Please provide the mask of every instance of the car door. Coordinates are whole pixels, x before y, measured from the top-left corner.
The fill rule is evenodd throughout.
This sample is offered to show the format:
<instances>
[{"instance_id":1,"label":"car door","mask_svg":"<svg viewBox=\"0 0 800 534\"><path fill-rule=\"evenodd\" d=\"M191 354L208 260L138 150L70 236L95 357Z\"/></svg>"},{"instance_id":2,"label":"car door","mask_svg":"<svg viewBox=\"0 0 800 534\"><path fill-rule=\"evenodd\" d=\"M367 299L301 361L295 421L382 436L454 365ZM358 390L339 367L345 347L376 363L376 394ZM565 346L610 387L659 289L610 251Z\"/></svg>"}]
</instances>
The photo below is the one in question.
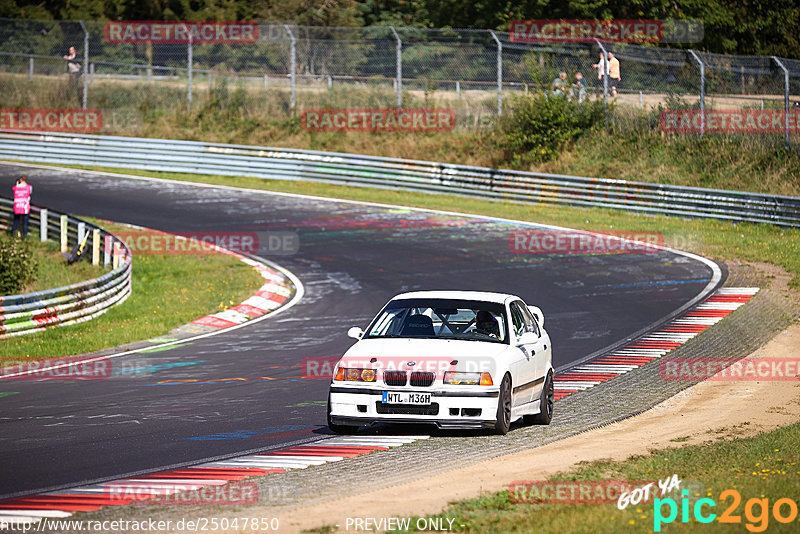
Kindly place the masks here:
<instances>
[{"instance_id":1,"label":"car door","mask_svg":"<svg viewBox=\"0 0 800 534\"><path fill-rule=\"evenodd\" d=\"M539 382L533 394L533 399L537 399L539 395L551 361L551 354L552 350L549 337L544 329L539 325L535 315L531 312L527 306L520 302L520 307L526 323L534 334L537 336L537 341L533 344L534 358L535 377Z\"/></svg>"},{"instance_id":2,"label":"car door","mask_svg":"<svg viewBox=\"0 0 800 534\"><path fill-rule=\"evenodd\" d=\"M518 355L521 356L516 365L513 385L516 405L528 403L534 398L534 391L537 395L542 387L535 382L537 378L535 363L538 339L536 343L522 343L520 338L534 327L526 320L524 311L525 305L518 301L514 301L510 305L509 309L511 317L510 323L512 339L512 345L519 351Z\"/></svg>"}]
</instances>

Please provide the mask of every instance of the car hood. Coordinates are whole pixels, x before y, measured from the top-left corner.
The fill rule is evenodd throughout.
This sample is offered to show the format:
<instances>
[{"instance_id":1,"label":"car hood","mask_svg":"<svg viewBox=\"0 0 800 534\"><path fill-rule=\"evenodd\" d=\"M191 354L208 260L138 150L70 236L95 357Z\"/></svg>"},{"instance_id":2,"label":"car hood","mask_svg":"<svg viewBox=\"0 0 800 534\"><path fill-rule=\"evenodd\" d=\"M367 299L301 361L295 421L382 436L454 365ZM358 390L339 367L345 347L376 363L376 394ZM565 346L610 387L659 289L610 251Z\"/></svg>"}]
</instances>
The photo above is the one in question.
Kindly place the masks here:
<instances>
[{"instance_id":1,"label":"car hood","mask_svg":"<svg viewBox=\"0 0 800 534\"><path fill-rule=\"evenodd\" d=\"M495 360L501 354L509 349L509 345L489 342L442 339L424 339L382 338L380 339L365 339L358 342L349 349L341 359L340 366L348 367L418 370L431 370L484 371L491 372L496 368Z\"/></svg>"}]
</instances>

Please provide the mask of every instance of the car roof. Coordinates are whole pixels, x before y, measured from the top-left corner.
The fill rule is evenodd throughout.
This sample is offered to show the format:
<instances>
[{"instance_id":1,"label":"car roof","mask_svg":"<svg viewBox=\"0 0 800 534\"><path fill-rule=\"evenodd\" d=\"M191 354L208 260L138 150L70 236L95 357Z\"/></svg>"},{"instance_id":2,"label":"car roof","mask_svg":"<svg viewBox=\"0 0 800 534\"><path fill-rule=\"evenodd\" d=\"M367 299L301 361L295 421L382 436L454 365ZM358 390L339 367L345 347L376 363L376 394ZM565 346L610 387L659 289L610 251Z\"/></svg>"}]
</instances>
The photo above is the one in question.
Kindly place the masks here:
<instances>
[{"instance_id":1,"label":"car roof","mask_svg":"<svg viewBox=\"0 0 800 534\"><path fill-rule=\"evenodd\" d=\"M392 300L413 299L421 298L452 299L474 300L487 302L500 303L504 303L510 299L516 300L520 298L515 295L491 292L469 291L437 290L435 291L423 291L409 292L396 295Z\"/></svg>"}]
</instances>

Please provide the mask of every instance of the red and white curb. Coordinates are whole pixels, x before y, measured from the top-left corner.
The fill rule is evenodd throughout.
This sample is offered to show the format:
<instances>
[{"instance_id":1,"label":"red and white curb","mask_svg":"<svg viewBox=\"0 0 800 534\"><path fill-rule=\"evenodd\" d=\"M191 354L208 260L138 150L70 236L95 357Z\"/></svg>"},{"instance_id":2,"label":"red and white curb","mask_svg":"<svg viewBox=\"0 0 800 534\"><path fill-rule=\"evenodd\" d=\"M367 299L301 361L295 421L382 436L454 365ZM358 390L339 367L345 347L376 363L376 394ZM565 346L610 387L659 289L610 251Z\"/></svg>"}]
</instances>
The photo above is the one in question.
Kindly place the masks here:
<instances>
[{"instance_id":1,"label":"red and white curb","mask_svg":"<svg viewBox=\"0 0 800 534\"><path fill-rule=\"evenodd\" d=\"M243 302L227 309L195 320L190 324L215 329L222 329L241 324L270 312L280 307L291 295L293 291L293 283L281 273L261 263L229 251L222 252L237 257L241 261L253 267L265 280L265 284L261 286L255 294Z\"/></svg>"},{"instance_id":2,"label":"red and white curb","mask_svg":"<svg viewBox=\"0 0 800 534\"><path fill-rule=\"evenodd\" d=\"M717 323L748 302L760 289L753 287L742 288L721 288L712 296L685 314L673 320L657 330L614 351L556 375L554 379L555 399L558 400L574 393L588 389L637 368L661 357L682 345L702 332Z\"/></svg>"},{"instance_id":3,"label":"red and white curb","mask_svg":"<svg viewBox=\"0 0 800 534\"><path fill-rule=\"evenodd\" d=\"M203 464L58 491L8 499L0 501L0 523L27 525L38 522L46 518L66 518L77 512L92 512L106 506L131 504L135 500L142 505L142 499L162 497L212 486L223 486L231 482L304 468L343 460L429 438L429 436L345 436L328 438L311 443L287 447L263 453L216 461Z\"/></svg>"}]
</instances>

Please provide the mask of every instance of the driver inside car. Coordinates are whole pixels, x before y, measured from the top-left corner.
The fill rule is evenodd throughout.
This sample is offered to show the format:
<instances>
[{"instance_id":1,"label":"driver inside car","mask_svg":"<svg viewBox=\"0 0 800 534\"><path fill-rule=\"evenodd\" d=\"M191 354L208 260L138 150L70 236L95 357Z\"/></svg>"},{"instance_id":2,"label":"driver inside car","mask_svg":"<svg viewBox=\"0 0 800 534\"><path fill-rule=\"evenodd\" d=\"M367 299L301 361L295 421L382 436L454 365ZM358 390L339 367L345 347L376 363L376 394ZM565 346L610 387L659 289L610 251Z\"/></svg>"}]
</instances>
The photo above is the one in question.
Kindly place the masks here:
<instances>
[{"instance_id":1,"label":"driver inside car","mask_svg":"<svg viewBox=\"0 0 800 534\"><path fill-rule=\"evenodd\" d=\"M476 315L476 332L482 334L494 337L499 339L500 335L498 322L489 311L481 310Z\"/></svg>"}]
</instances>

